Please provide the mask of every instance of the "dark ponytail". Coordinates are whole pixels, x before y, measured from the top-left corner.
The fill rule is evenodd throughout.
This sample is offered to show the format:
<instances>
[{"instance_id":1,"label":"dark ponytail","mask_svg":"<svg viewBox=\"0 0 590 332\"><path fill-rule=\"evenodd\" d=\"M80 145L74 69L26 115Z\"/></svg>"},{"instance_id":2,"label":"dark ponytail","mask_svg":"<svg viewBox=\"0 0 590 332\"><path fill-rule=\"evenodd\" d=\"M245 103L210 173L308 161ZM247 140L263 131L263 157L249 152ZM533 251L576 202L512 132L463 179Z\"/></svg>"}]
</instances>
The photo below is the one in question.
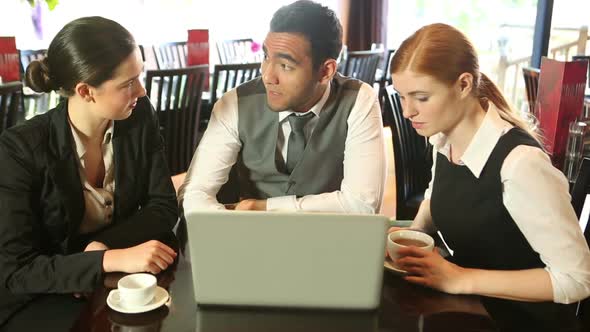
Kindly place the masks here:
<instances>
[{"instance_id":1,"label":"dark ponytail","mask_svg":"<svg viewBox=\"0 0 590 332\"><path fill-rule=\"evenodd\" d=\"M48 68L46 59L32 61L29 65L26 70L25 79L26 85L36 92L48 92L58 89L50 76L49 68Z\"/></svg>"}]
</instances>

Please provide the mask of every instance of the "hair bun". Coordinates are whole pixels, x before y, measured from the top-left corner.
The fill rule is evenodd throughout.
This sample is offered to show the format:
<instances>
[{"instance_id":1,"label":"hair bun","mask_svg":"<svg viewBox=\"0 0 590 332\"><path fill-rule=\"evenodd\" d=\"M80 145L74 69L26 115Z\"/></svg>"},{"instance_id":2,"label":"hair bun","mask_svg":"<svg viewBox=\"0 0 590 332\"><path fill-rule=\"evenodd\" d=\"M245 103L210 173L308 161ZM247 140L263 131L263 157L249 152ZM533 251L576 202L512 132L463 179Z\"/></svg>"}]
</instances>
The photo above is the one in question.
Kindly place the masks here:
<instances>
[{"instance_id":1,"label":"hair bun","mask_svg":"<svg viewBox=\"0 0 590 332\"><path fill-rule=\"evenodd\" d=\"M25 77L25 82L28 87L37 92L50 92L56 89L55 82L51 79L48 66L47 65L46 58L42 60L35 60L30 63L27 67Z\"/></svg>"}]
</instances>

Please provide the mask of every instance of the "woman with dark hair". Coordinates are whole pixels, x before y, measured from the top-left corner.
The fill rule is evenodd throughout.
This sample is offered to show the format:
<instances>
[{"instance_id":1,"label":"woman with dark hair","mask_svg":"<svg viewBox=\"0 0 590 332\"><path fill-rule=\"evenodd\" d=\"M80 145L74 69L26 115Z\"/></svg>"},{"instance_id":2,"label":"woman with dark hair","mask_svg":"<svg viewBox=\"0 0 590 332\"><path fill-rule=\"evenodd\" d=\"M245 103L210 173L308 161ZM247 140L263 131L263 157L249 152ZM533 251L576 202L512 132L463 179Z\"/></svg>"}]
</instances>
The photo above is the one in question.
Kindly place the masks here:
<instances>
[{"instance_id":1,"label":"woman with dark hair","mask_svg":"<svg viewBox=\"0 0 590 332\"><path fill-rule=\"evenodd\" d=\"M116 22L100 17L85 17L70 22L55 36L44 60L31 62L26 71L26 82L33 89L40 92L59 91L66 99L55 108L5 132L0 137L0 271L0 325L36 294L51 293L88 293L100 282L105 272L142 272L159 273L173 263L177 253L170 247L175 241L172 230L178 215L175 193L166 164L157 119L140 80L143 64L139 49L130 33Z\"/></svg>"},{"instance_id":2,"label":"woman with dark hair","mask_svg":"<svg viewBox=\"0 0 590 332\"><path fill-rule=\"evenodd\" d=\"M396 262L407 272L406 280L450 293L482 295L488 311L494 316L500 313L499 327L510 329L522 323L529 330L569 331L577 328L575 314L568 305L590 296L590 253L570 202L567 179L555 168L541 146L539 135L514 112L496 86L480 71L477 56L472 44L461 32L448 25L434 24L420 29L402 43L391 62L393 85L401 97L404 115L420 135L429 137L434 150L431 182L412 226L430 232L440 231L453 256L447 261L435 251L429 252L411 247L399 252L404 256ZM501 322L508 314L507 324Z\"/></svg>"}]
</instances>

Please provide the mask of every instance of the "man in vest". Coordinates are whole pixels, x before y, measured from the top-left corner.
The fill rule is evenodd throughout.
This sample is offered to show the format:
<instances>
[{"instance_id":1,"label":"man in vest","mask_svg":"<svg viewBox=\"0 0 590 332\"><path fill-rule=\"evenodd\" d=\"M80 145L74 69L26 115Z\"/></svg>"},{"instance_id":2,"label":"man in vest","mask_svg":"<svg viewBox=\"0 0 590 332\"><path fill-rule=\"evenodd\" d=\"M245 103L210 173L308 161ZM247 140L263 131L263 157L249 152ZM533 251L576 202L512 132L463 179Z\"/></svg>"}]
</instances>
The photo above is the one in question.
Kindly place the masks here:
<instances>
[{"instance_id":1,"label":"man in vest","mask_svg":"<svg viewBox=\"0 0 590 332\"><path fill-rule=\"evenodd\" d=\"M334 12L328 8L310 1L298 1L278 9L271 20L270 29L263 44L264 58L261 68L262 77L247 82L228 92L215 104L208 127L197 149L179 196L186 214L196 210L227 208L216 199L220 189L228 180L232 166L237 174L239 186L231 192L237 195L235 209L246 210L318 211L362 213L378 213L382 202L385 178L385 164L384 145L380 108L374 89L367 84L338 74L336 60L342 47L342 28Z\"/></svg>"}]
</instances>

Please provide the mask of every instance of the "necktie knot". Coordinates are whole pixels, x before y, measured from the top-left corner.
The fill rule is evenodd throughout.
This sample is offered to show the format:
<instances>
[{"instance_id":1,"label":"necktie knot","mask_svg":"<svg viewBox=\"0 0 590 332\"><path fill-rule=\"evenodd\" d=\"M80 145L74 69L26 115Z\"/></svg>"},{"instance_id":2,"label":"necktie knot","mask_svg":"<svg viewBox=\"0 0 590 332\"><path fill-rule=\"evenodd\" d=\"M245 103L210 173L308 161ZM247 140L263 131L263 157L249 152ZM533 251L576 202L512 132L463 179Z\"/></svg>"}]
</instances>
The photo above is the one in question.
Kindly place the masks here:
<instances>
[{"instance_id":1,"label":"necktie knot","mask_svg":"<svg viewBox=\"0 0 590 332\"><path fill-rule=\"evenodd\" d=\"M303 133L303 130L308 121L312 119L314 115L314 112L310 112L304 115L298 116L294 113L291 114L288 118L291 128L292 131L296 133Z\"/></svg>"}]
</instances>

